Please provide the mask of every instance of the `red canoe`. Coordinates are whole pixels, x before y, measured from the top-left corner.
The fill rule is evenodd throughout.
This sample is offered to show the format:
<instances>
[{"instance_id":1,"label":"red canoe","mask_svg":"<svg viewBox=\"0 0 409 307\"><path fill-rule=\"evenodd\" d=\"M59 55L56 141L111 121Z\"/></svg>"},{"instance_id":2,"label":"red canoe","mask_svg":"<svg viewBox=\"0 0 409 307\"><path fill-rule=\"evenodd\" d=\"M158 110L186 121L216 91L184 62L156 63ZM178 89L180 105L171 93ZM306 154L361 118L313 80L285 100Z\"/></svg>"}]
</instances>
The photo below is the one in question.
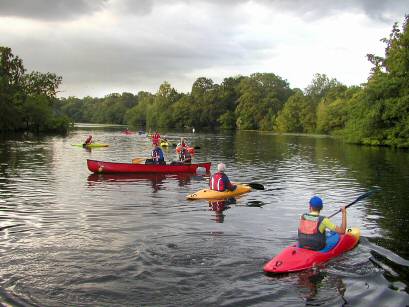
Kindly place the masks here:
<instances>
[{"instance_id":1,"label":"red canoe","mask_svg":"<svg viewBox=\"0 0 409 307\"><path fill-rule=\"evenodd\" d=\"M197 168L201 167L206 169L206 172L210 172L211 162L201 163L196 164L174 165L164 165L142 164L123 163L111 162L107 162L87 159L87 164L88 168L91 172L98 173L192 173L196 172Z\"/></svg>"},{"instance_id":2,"label":"red canoe","mask_svg":"<svg viewBox=\"0 0 409 307\"><path fill-rule=\"evenodd\" d=\"M297 247L294 245L287 247L266 264L263 269L266 273L285 273L299 271L309 269L317 265L328 261L333 258L338 256L343 253L354 248L357 244L359 240L360 234L359 228L350 228L345 235L339 235L339 239L334 247L327 251L314 251Z\"/></svg>"}]
</instances>

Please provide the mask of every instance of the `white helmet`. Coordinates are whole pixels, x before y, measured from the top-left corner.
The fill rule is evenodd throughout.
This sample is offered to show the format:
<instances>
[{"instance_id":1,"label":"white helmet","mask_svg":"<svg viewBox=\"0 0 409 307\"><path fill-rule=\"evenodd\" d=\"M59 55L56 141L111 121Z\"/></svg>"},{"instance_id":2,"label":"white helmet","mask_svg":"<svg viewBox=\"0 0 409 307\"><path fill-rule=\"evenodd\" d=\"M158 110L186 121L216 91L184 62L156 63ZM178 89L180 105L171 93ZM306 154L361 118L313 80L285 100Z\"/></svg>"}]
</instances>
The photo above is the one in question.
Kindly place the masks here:
<instances>
[{"instance_id":1,"label":"white helmet","mask_svg":"<svg viewBox=\"0 0 409 307\"><path fill-rule=\"evenodd\" d=\"M226 168L225 164L223 163L219 163L217 166L218 173L219 172L225 172Z\"/></svg>"}]
</instances>

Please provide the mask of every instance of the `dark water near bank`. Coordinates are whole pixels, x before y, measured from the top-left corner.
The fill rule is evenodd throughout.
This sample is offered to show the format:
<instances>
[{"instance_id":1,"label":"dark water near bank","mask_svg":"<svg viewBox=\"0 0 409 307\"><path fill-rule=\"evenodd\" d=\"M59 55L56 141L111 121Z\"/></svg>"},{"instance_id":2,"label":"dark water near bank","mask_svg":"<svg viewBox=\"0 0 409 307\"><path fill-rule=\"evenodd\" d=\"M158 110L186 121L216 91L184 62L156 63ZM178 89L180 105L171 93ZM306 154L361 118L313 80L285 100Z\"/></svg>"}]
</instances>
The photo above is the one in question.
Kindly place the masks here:
<instances>
[{"instance_id":1,"label":"dark water near bank","mask_svg":"<svg viewBox=\"0 0 409 307\"><path fill-rule=\"evenodd\" d=\"M185 195L204 187L209 176L202 173L191 175L137 175L121 176L91 175L86 166L86 158L123 162L149 154L150 146L146 139L135 135L127 136L112 128L99 129L89 128L75 130L67 137L20 138L0 141L0 303L7 305L66 306L317 306L404 306L409 304L409 243L409 152L384 148L371 148L344 144L327 137L284 136L253 132L240 132L232 134L202 134L188 135L194 145L202 147L195 156L195 161L212 161L213 171L219 161L226 162L230 179L245 182L258 182L266 185L266 190L251 192L225 208L210 205L205 201L185 201ZM374 186L380 187L382 191L348 209L348 225L361 227L362 238L358 247L317 270L271 277L264 274L261 268L269 259L295 240L299 215L306 210L308 198L317 193L325 202L324 214L330 214L367 191ZM110 143L110 147L89 151L70 145L83 142L90 130L99 142ZM165 151L168 159L174 159L173 148ZM176 140L182 133L168 133L171 139ZM332 219L340 224L340 214Z\"/></svg>"}]
</instances>

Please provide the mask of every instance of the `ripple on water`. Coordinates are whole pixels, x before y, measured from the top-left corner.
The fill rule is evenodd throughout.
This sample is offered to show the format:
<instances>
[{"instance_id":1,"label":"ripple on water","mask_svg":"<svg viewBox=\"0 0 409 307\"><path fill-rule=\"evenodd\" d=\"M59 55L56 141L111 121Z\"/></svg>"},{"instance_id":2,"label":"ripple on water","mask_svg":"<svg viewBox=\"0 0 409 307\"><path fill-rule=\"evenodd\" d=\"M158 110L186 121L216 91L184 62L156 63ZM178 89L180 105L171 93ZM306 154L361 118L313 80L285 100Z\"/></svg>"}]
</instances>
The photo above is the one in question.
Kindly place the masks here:
<instances>
[{"instance_id":1,"label":"ripple on water","mask_svg":"<svg viewBox=\"0 0 409 307\"><path fill-rule=\"evenodd\" d=\"M192 143L202 146L195 156L196 161L213 161L212 172L219 162L226 162L230 179L242 182L260 182L267 190L251 192L220 210L205 201L192 202L185 199L186 195L208 185L209 174L183 175L91 175L86 166L86 159L125 162L137 156L149 156L150 142L142 137L120 135L119 130L90 128L95 138L112 146L90 151L70 145L81 142L90 130L76 130L65 138L47 137L37 140L0 143L0 237L1 301L24 305L57 306L67 305L86 306L117 305L192 306L227 305L352 305L363 306L375 301L382 305L408 305L406 260L387 248L372 245L364 237L357 248L315 270L281 276L266 276L262 271L263 265L283 248L296 240L299 215L307 209L307 200L316 193L324 199L326 214L330 214L367 191L372 185L386 185L389 181L388 193L397 197L388 199L388 211L384 210L385 199L372 197L359 202L348 210L348 224L361 226L363 235L375 240L387 237L392 243L403 239L395 236L402 228L389 227L406 220L405 210L398 206L409 193L404 189L391 193L407 176L404 171L409 163L401 163L399 168L392 168L389 160L382 175L382 164L388 155L397 160L398 152L376 153L347 146L337 146L329 139L274 135L243 132L236 134L189 134ZM168 160L175 159L173 148L164 151ZM183 134L170 133L169 139L176 142ZM377 173L366 161L377 161ZM340 222L339 214L333 218L336 223Z\"/></svg>"}]
</instances>

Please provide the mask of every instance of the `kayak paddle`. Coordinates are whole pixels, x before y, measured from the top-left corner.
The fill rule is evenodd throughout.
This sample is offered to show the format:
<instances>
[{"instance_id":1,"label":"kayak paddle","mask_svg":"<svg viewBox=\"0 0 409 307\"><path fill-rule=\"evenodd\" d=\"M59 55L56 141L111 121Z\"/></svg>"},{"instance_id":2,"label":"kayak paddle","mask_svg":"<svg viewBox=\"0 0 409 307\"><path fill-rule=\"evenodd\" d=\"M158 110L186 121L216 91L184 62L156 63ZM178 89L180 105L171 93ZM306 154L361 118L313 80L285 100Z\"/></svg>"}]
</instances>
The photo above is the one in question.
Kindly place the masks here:
<instances>
[{"instance_id":1,"label":"kayak paddle","mask_svg":"<svg viewBox=\"0 0 409 307\"><path fill-rule=\"evenodd\" d=\"M265 189L263 185L259 183L251 182L249 183L245 183L243 184L247 185L256 190L263 190Z\"/></svg>"},{"instance_id":2,"label":"kayak paddle","mask_svg":"<svg viewBox=\"0 0 409 307\"><path fill-rule=\"evenodd\" d=\"M379 191L379 189L377 188L372 190L371 190L363 194L356 199L352 202L349 204L344 207L347 208L351 206L359 201L368 197L375 192ZM327 217L330 218L334 216L340 212L341 212L341 209L340 209L333 214L329 216Z\"/></svg>"},{"instance_id":3,"label":"kayak paddle","mask_svg":"<svg viewBox=\"0 0 409 307\"><path fill-rule=\"evenodd\" d=\"M146 160L146 158L143 158L137 157L133 159L132 160L132 164L140 164L141 162Z\"/></svg>"},{"instance_id":4,"label":"kayak paddle","mask_svg":"<svg viewBox=\"0 0 409 307\"><path fill-rule=\"evenodd\" d=\"M232 183L235 184L239 184L246 185L256 190L263 190L265 189L263 185L259 183L253 182L249 182L251 183Z\"/></svg>"}]
</instances>

